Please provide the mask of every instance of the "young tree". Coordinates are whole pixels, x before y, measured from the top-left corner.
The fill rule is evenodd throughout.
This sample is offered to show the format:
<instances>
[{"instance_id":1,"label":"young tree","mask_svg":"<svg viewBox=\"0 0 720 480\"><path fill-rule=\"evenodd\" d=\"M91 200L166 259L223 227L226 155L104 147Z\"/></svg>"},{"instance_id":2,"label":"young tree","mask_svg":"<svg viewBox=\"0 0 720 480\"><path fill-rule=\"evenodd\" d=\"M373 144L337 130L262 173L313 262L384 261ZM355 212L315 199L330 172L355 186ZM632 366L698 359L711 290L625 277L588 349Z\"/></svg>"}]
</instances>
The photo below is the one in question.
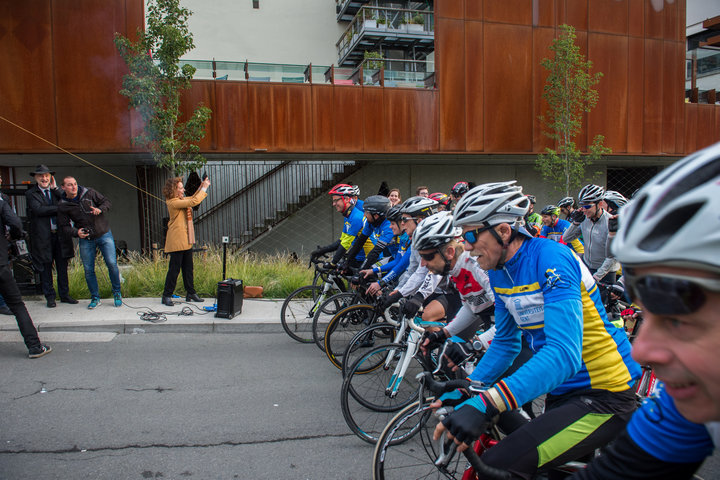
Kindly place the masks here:
<instances>
[{"instance_id":1,"label":"young tree","mask_svg":"<svg viewBox=\"0 0 720 480\"><path fill-rule=\"evenodd\" d=\"M549 108L545 116L539 116L543 126L543 134L554 140L556 149L546 148L545 153L537 155L536 166L545 179L551 181L553 185L567 197L584 183L586 174L585 169L593 162L610 153L611 149L603 146L604 136L598 134L587 147L588 153L584 154L577 148L574 140L582 128L583 115L596 106L599 97L598 92L592 88L598 83L603 74L599 72L591 74L592 62L586 61L575 41L576 37L574 27L567 25L560 25L560 34L549 48L554 52L554 58L544 58L540 64L549 72L544 89L543 97L547 100Z\"/></svg>"},{"instance_id":2,"label":"young tree","mask_svg":"<svg viewBox=\"0 0 720 480\"><path fill-rule=\"evenodd\" d=\"M197 69L187 64L180 66L179 61L182 56L194 48L193 37L188 28L187 21L192 12L179 6L179 0L149 0L147 8L147 29L137 29L137 42L115 33L115 45L128 66L130 73L123 77L123 87L119 92L130 99L130 108L136 108L144 123L144 131L133 141L138 144L149 149L158 165L169 168L178 174L199 169L207 162L199 152L198 142L205 136L205 126L211 115L210 109L201 103L186 122L180 122L181 91L190 87L190 80Z\"/></svg>"}]
</instances>

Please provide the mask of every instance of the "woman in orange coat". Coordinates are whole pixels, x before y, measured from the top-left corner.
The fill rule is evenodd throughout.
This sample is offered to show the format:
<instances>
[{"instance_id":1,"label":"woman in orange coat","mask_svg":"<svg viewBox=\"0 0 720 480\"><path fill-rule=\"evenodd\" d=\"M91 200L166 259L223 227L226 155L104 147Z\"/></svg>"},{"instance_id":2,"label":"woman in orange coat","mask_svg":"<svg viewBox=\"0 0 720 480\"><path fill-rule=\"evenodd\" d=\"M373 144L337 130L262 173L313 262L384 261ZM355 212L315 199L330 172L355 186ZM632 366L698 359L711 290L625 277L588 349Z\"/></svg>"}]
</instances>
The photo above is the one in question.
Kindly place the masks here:
<instances>
[{"instance_id":1,"label":"woman in orange coat","mask_svg":"<svg viewBox=\"0 0 720 480\"><path fill-rule=\"evenodd\" d=\"M210 180L205 178L200 187L192 197L186 198L182 177L175 177L167 180L163 189L169 213L168 228L164 251L170 255L169 267L162 297L162 304L169 306L174 306L172 297L177 281L178 273L182 271L183 281L186 292L186 301L203 302L194 289L193 272L192 246L195 242L194 229L192 219L192 207L200 204L207 195L206 191L210 184Z\"/></svg>"}]
</instances>

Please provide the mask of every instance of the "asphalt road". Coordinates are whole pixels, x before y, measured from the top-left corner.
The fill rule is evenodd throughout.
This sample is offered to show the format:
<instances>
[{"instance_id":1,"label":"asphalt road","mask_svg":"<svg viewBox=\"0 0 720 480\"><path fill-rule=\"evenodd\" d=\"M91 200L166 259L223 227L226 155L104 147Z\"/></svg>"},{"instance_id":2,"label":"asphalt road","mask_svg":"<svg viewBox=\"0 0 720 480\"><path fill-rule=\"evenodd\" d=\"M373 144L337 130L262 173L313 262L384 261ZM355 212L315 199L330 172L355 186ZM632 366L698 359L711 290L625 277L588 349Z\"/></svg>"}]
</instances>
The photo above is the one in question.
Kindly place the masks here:
<instances>
[{"instance_id":1,"label":"asphalt road","mask_svg":"<svg viewBox=\"0 0 720 480\"><path fill-rule=\"evenodd\" d=\"M350 434L339 408L340 374L314 345L302 345L281 334L141 334L101 337L92 342L84 341L53 343L54 352L41 359L27 360L24 346L17 342L0 344L0 479L90 479L370 479L372 447ZM719 462L713 457L699 474L705 479L720 478Z\"/></svg>"},{"instance_id":2,"label":"asphalt road","mask_svg":"<svg viewBox=\"0 0 720 480\"><path fill-rule=\"evenodd\" d=\"M0 344L0 474L1 479L39 478L48 479L141 479L145 478L186 479L364 479L370 476L371 447L350 434L339 409L340 373L314 345L302 345L281 334L143 334L118 336L109 343L55 343L51 354L35 361L25 358L23 344Z\"/></svg>"}]
</instances>

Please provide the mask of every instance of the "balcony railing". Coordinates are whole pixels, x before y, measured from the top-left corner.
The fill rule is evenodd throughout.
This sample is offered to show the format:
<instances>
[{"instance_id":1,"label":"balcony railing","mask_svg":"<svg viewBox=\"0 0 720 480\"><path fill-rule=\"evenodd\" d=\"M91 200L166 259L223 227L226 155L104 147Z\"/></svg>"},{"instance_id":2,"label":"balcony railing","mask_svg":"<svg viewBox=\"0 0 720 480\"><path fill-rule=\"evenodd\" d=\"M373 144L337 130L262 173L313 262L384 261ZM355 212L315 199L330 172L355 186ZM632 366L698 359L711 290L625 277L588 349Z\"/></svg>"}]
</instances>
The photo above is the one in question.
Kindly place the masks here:
<instances>
[{"instance_id":1,"label":"balcony railing","mask_svg":"<svg viewBox=\"0 0 720 480\"><path fill-rule=\"evenodd\" d=\"M347 57L366 36L381 37L385 39L402 39L407 40L408 46L423 40L427 46L434 45L434 16L432 11L422 10L412 10L364 6L359 11L336 44L340 65Z\"/></svg>"},{"instance_id":2,"label":"balcony railing","mask_svg":"<svg viewBox=\"0 0 720 480\"><path fill-rule=\"evenodd\" d=\"M717 94L720 89L720 48L710 47L701 47L687 52L686 63L686 72L685 93L686 101L693 103L715 103L720 101L720 95Z\"/></svg>"},{"instance_id":3,"label":"balcony railing","mask_svg":"<svg viewBox=\"0 0 720 480\"><path fill-rule=\"evenodd\" d=\"M233 62L210 60L181 60L179 64L189 64L197 68L193 79L286 83L302 83L317 84L328 83L340 85L376 85L388 87L419 88L429 88L426 84L428 77L432 76L432 83L430 87L434 86L434 62L424 61L381 59L368 59L357 68L342 68L333 66L280 64L245 62ZM365 70L361 82L358 72L362 66ZM384 69L383 81L376 75Z\"/></svg>"}]
</instances>

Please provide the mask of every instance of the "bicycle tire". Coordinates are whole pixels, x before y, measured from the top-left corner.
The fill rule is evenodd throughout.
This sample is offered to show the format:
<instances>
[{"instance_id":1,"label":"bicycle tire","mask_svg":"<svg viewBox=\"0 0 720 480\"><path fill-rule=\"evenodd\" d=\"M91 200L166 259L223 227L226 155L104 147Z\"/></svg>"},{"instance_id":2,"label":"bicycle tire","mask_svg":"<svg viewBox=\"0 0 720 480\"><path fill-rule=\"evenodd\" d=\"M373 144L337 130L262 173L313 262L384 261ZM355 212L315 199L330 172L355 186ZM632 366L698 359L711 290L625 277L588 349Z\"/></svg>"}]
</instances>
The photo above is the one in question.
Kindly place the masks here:
<instances>
[{"instance_id":1,"label":"bicycle tire","mask_svg":"<svg viewBox=\"0 0 720 480\"><path fill-rule=\"evenodd\" d=\"M340 310L355 303L356 299L358 298L356 294L351 292L342 292L331 296L324 301L317 309L313 318L312 329L313 339L315 343L323 352L325 351L324 342L325 331L329 322L336 313Z\"/></svg>"},{"instance_id":2,"label":"bicycle tire","mask_svg":"<svg viewBox=\"0 0 720 480\"><path fill-rule=\"evenodd\" d=\"M417 410L417 404L411 404L396 415L387 425L377 441L373 456L373 480L450 479L461 479L467 464L466 457L456 452L447 468L441 471L433 462L438 458L437 443L431 439L438 420L432 413L432 409L427 405Z\"/></svg>"},{"instance_id":3,"label":"bicycle tire","mask_svg":"<svg viewBox=\"0 0 720 480\"><path fill-rule=\"evenodd\" d=\"M312 332L312 322L314 315L316 306L320 297L321 287L311 285L307 285L294 290L285 300L281 308L281 323L283 328L288 335L295 340L301 343L313 343ZM311 295L308 297L303 297L303 295Z\"/></svg>"},{"instance_id":4,"label":"bicycle tire","mask_svg":"<svg viewBox=\"0 0 720 480\"><path fill-rule=\"evenodd\" d=\"M385 321L383 316L377 312L372 305L364 304L352 305L340 310L329 322L325 332L324 345L326 355L332 364L340 370L342 367L342 357L347 346L355 335L361 330L372 324Z\"/></svg>"},{"instance_id":5,"label":"bicycle tire","mask_svg":"<svg viewBox=\"0 0 720 480\"><path fill-rule=\"evenodd\" d=\"M407 354L407 346L399 344L387 344L375 348L354 362L344 380L341 392L341 407L344 418L349 428L362 440L372 444L376 442L388 421L392 419L398 411L417 400L419 385L414 375L423 369L412 359L405 378L401 379L395 396L388 395L387 388L394 380L394 369L402 357ZM368 361L374 369L363 374L357 374L358 370ZM392 355L389 367L385 367L384 361L388 355Z\"/></svg>"},{"instance_id":6,"label":"bicycle tire","mask_svg":"<svg viewBox=\"0 0 720 480\"><path fill-rule=\"evenodd\" d=\"M381 345L394 342L397 330L397 327L387 322L381 322L369 326L357 333L349 343L343 354L342 361L342 374L344 379L350 367L357 359L362 356L372 348ZM378 366L361 367L357 372L361 374L372 370Z\"/></svg>"}]
</instances>

